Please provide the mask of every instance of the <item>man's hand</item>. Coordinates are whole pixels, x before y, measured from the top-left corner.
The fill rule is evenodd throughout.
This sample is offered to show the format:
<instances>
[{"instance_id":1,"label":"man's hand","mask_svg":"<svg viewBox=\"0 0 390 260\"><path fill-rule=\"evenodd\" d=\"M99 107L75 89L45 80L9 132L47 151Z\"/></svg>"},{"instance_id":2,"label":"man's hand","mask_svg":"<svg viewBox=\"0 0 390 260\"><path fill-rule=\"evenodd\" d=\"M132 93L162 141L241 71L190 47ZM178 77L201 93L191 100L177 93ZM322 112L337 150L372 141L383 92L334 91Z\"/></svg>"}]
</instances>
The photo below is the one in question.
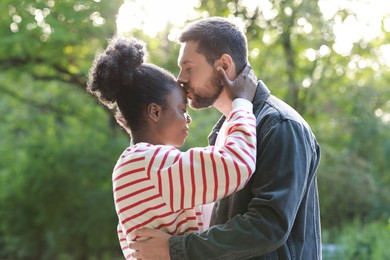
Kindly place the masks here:
<instances>
[{"instance_id":1,"label":"man's hand","mask_svg":"<svg viewBox=\"0 0 390 260\"><path fill-rule=\"evenodd\" d=\"M218 71L219 77L223 84L231 100L233 100L236 98L243 98L252 101L257 87L257 79L250 65L247 64L241 73L237 77L234 81L230 80L222 67L217 67L216 70Z\"/></svg>"},{"instance_id":2,"label":"man's hand","mask_svg":"<svg viewBox=\"0 0 390 260\"><path fill-rule=\"evenodd\" d=\"M129 247L134 250L133 257L144 260L154 260L158 259L165 260L170 260L169 247L169 240L171 235L159 230L151 229L147 228L143 228L136 231L135 234L138 238L139 237L137 241L130 244Z\"/></svg>"}]
</instances>

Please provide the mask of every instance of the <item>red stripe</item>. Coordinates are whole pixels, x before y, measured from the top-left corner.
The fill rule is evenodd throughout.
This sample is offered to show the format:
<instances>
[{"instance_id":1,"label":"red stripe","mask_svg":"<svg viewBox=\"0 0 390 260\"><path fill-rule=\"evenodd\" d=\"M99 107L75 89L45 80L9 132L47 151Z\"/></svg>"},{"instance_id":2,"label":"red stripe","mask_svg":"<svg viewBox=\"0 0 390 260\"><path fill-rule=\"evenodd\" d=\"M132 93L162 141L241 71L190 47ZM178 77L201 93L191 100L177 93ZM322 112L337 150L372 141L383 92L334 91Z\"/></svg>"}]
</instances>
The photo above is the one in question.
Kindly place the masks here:
<instances>
[{"instance_id":1,"label":"red stripe","mask_svg":"<svg viewBox=\"0 0 390 260\"><path fill-rule=\"evenodd\" d=\"M190 170L191 178L192 194L190 207L194 207L195 205L195 194L196 190L195 179L194 165L193 162L194 160L193 155L194 153L192 149L190 152Z\"/></svg>"},{"instance_id":2,"label":"red stripe","mask_svg":"<svg viewBox=\"0 0 390 260\"><path fill-rule=\"evenodd\" d=\"M230 119L232 118L238 113L242 111L245 111L243 110L237 110L235 111L231 114Z\"/></svg>"},{"instance_id":3,"label":"red stripe","mask_svg":"<svg viewBox=\"0 0 390 260\"><path fill-rule=\"evenodd\" d=\"M168 216L172 214L172 212L166 212L168 213L157 215L156 215L153 217L144 222L134 226L128 230L126 231L126 235L127 235L135 230L136 230L142 227L146 226L150 223L156 219L161 218L167 217Z\"/></svg>"},{"instance_id":4,"label":"red stripe","mask_svg":"<svg viewBox=\"0 0 390 260\"><path fill-rule=\"evenodd\" d=\"M214 196L213 201L215 201L217 200L217 196L218 180L216 164L214 156L215 148L215 146L213 146L211 150L211 154L210 155L212 163L212 167L214 179Z\"/></svg>"},{"instance_id":5,"label":"red stripe","mask_svg":"<svg viewBox=\"0 0 390 260\"><path fill-rule=\"evenodd\" d=\"M242 149L240 146L240 148L244 153L248 155L248 158L249 156L254 163L255 161L255 159L252 155L252 154L247 151L248 150ZM251 174L250 170L249 171Z\"/></svg>"},{"instance_id":6,"label":"red stripe","mask_svg":"<svg viewBox=\"0 0 390 260\"><path fill-rule=\"evenodd\" d=\"M133 152L135 153L139 153L142 152L149 151L150 147L154 145L148 144L144 145L146 146L146 148L142 146L140 147L136 146L135 148L137 149Z\"/></svg>"},{"instance_id":7,"label":"red stripe","mask_svg":"<svg viewBox=\"0 0 390 260\"><path fill-rule=\"evenodd\" d=\"M228 193L229 189L230 181L229 174L229 170L227 166L227 164L224 157L221 158L223 165L224 169L225 177L226 182L225 189L224 197L226 197Z\"/></svg>"},{"instance_id":8,"label":"red stripe","mask_svg":"<svg viewBox=\"0 0 390 260\"><path fill-rule=\"evenodd\" d=\"M136 191L132 193L126 194L126 195L119 198L115 200L115 203L118 203L123 200L128 198L139 194L146 191L151 190L155 187L153 186L148 186L150 187L146 187L142 189Z\"/></svg>"},{"instance_id":9,"label":"red stripe","mask_svg":"<svg viewBox=\"0 0 390 260\"><path fill-rule=\"evenodd\" d=\"M153 206L154 207L149 207L146 209L137 213L138 214L135 214L127 218L122 220L122 225L123 225L129 221L134 219L138 218L138 217L143 215L150 211L154 210L159 209L166 205L165 203L161 203L161 204Z\"/></svg>"},{"instance_id":10,"label":"red stripe","mask_svg":"<svg viewBox=\"0 0 390 260\"><path fill-rule=\"evenodd\" d=\"M130 171L123 173L119 175L115 178L113 179L113 183L114 182L126 176L136 173L141 172L145 170L145 168L136 168L138 169L134 169Z\"/></svg>"},{"instance_id":11,"label":"red stripe","mask_svg":"<svg viewBox=\"0 0 390 260\"><path fill-rule=\"evenodd\" d=\"M160 229L164 227L170 226L176 222L177 220L182 214L178 214L171 222L163 223L156 227L156 229ZM170 232L173 234L177 231L175 230L174 232ZM177 227L176 228L177 230Z\"/></svg>"},{"instance_id":12,"label":"red stripe","mask_svg":"<svg viewBox=\"0 0 390 260\"><path fill-rule=\"evenodd\" d=\"M191 232L195 232L199 231L199 228L197 227L189 227L189 228L177 234L180 235L184 235L186 233Z\"/></svg>"},{"instance_id":13,"label":"red stripe","mask_svg":"<svg viewBox=\"0 0 390 260\"><path fill-rule=\"evenodd\" d=\"M242 157L231 148L232 147L227 146L226 148L240 160L247 168L249 173L251 173L251 169L250 167ZM232 161L236 162L235 160Z\"/></svg>"},{"instance_id":14,"label":"red stripe","mask_svg":"<svg viewBox=\"0 0 390 260\"><path fill-rule=\"evenodd\" d=\"M236 161L233 161L237 174L237 183L236 187L234 191L235 193L238 190L239 186L239 185L241 182L241 174L240 169Z\"/></svg>"},{"instance_id":15,"label":"red stripe","mask_svg":"<svg viewBox=\"0 0 390 260\"><path fill-rule=\"evenodd\" d=\"M176 187L173 187L172 172L172 168L169 168L168 171L168 175L169 187L168 187L170 195L169 193L170 198L169 196L170 206L170 208L173 212L173 204L174 200L173 202L174 197L173 194L173 189Z\"/></svg>"},{"instance_id":16,"label":"red stripe","mask_svg":"<svg viewBox=\"0 0 390 260\"><path fill-rule=\"evenodd\" d=\"M180 184L181 194L180 199L180 208L183 209L184 207L184 196L185 190L183 174L183 165L182 158L180 158L179 163L179 168Z\"/></svg>"},{"instance_id":17,"label":"red stripe","mask_svg":"<svg viewBox=\"0 0 390 260\"><path fill-rule=\"evenodd\" d=\"M157 155L161 149L163 147L158 147L155 151L152 157L148 166L147 174L150 179L151 170L153 163Z\"/></svg>"},{"instance_id":18,"label":"red stripe","mask_svg":"<svg viewBox=\"0 0 390 260\"><path fill-rule=\"evenodd\" d=\"M202 204L206 204L207 196L207 184L205 164L204 159L204 154L202 150L200 153L200 154L202 170L203 189L203 200Z\"/></svg>"},{"instance_id":19,"label":"red stripe","mask_svg":"<svg viewBox=\"0 0 390 260\"><path fill-rule=\"evenodd\" d=\"M130 186L133 185L146 181L147 181L150 179L147 177L144 178L135 180L136 181L126 183L122 185L115 188L114 191L115 192L119 191L120 190Z\"/></svg>"},{"instance_id":20,"label":"red stripe","mask_svg":"<svg viewBox=\"0 0 390 260\"><path fill-rule=\"evenodd\" d=\"M158 181L158 186L160 194L161 196L162 192L162 180L161 171L163 168L169 154L171 150L168 150L164 155L163 160L162 160L157 173Z\"/></svg>"},{"instance_id":21,"label":"red stripe","mask_svg":"<svg viewBox=\"0 0 390 260\"><path fill-rule=\"evenodd\" d=\"M158 195L154 195L154 196L147 198L143 200L138 201L137 203L131 204L127 206L120 209L117 214L119 215L120 214L124 212L141 204L144 203L148 202L152 200L161 197Z\"/></svg>"},{"instance_id":22,"label":"red stripe","mask_svg":"<svg viewBox=\"0 0 390 260\"><path fill-rule=\"evenodd\" d=\"M176 163L179 159L181 157L181 153L178 153L175 158L172 164L172 165Z\"/></svg>"},{"instance_id":23,"label":"red stripe","mask_svg":"<svg viewBox=\"0 0 390 260\"><path fill-rule=\"evenodd\" d=\"M174 234L178 232L176 231L180 229L179 228L184 224L187 223L192 220L196 220L196 217L188 217L184 219L178 223L177 224L175 230L172 232L170 233Z\"/></svg>"},{"instance_id":24,"label":"red stripe","mask_svg":"<svg viewBox=\"0 0 390 260\"><path fill-rule=\"evenodd\" d=\"M255 162L255 158L254 157L251 153L246 150L248 149L244 149L240 146L239 145L237 149L239 149L249 156L253 162ZM226 143L227 148L228 147L231 147L237 143L234 142L230 142ZM252 145L248 145L250 144L246 143L251 149L255 149L256 148ZM242 161L245 161L246 162L243 158ZM242 141L246 142L245 140ZM237 138L239 137L234 137Z\"/></svg>"},{"instance_id":25,"label":"red stripe","mask_svg":"<svg viewBox=\"0 0 390 260\"><path fill-rule=\"evenodd\" d=\"M245 141L245 144L249 147L253 149L255 149L255 145L252 144L247 142L247 140L241 136L235 136L231 138L234 138L239 139L243 141L244 143Z\"/></svg>"},{"instance_id":26,"label":"red stripe","mask_svg":"<svg viewBox=\"0 0 390 260\"><path fill-rule=\"evenodd\" d=\"M174 209L174 192L172 191L178 187L174 187L172 175L172 168L170 168L169 171L169 188L168 186L170 193L170 205L172 212ZM179 153L175 156L174 163L176 163L179 159L181 154ZM181 178L182 176L180 175L179 177ZM181 192L180 194L182 194Z\"/></svg>"},{"instance_id":27,"label":"red stripe","mask_svg":"<svg viewBox=\"0 0 390 260\"><path fill-rule=\"evenodd\" d=\"M173 234L177 233L177 231L183 224L187 223L188 220L193 220L197 218L193 217L190 217L181 221L176 224L175 225L175 230L174 230L171 232L168 233ZM157 227L156 228L156 229L160 229L164 227L167 227L172 225L176 222L178 218L184 214L185 217L186 215L184 211L182 213L178 214L174 220L168 223L163 223Z\"/></svg>"},{"instance_id":28,"label":"red stripe","mask_svg":"<svg viewBox=\"0 0 390 260\"><path fill-rule=\"evenodd\" d=\"M115 171L120 168L123 167L123 166L128 164L131 163L144 160L146 158L144 157L137 157L139 158L135 158L124 162L118 165L114 168L114 172Z\"/></svg>"},{"instance_id":29,"label":"red stripe","mask_svg":"<svg viewBox=\"0 0 390 260\"><path fill-rule=\"evenodd\" d=\"M248 117L241 115L237 117L233 120L229 122L239 121L237 120L241 119L246 120L248 119ZM245 124L247 123L242 123L239 125Z\"/></svg>"},{"instance_id":30,"label":"red stripe","mask_svg":"<svg viewBox=\"0 0 390 260\"><path fill-rule=\"evenodd\" d=\"M189 227L188 231L194 232L195 230L195 232L199 230L199 228L197 227Z\"/></svg>"},{"instance_id":31,"label":"red stripe","mask_svg":"<svg viewBox=\"0 0 390 260\"><path fill-rule=\"evenodd\" d=\"M250 133L246 132L242 129L237 129L232 127L232 128L229 129L228 134L229 135L236 132L240 132L245 135L248 136L254 136Z\"/></svg>"}]
</instances>

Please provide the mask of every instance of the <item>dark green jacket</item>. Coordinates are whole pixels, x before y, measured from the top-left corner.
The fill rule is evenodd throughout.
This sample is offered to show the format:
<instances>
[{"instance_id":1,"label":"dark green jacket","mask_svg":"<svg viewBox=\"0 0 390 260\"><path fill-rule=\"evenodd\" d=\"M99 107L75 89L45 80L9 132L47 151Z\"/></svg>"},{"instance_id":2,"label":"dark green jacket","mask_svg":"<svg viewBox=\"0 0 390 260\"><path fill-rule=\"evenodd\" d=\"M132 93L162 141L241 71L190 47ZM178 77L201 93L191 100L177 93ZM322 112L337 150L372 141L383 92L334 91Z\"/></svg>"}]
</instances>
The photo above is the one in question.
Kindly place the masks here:
<instances>
[{"instance_id":1,"label":"dark green jacket","mask_svg":"<svg viewBox=\"0 0 390 260\"><path fill-rule=\"evenodd\" d=\"M209 259L303 259L313 260L321 259L321 238L319 202L318 198L316 174L320 159L320 148L309 126L297 112L281 100L271 95L267 87L260 80L253 102L254 113L257 119L257 157L256 170L249 182L243 189L215 203L211 223L211 228L201 234L192 234L184 236L173 236L170 240L170 251L171 259L194 259L198 260ZM209 137L210 144L214 144L218 132L224 120L224 116L215 126Z\"/></svg>"}]
</instances>

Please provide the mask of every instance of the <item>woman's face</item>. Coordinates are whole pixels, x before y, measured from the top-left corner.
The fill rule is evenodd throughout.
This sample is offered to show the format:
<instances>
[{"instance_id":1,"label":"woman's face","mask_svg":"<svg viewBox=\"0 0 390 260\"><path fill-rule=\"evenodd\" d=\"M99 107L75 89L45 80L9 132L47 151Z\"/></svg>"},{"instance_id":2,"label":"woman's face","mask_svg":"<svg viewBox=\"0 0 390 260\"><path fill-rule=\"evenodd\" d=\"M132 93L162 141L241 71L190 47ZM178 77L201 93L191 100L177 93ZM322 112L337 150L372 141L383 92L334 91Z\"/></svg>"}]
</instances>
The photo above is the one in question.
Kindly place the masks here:
<instances>
[{"instance_id":1,"label":"woman's face","mask_svg":"<svg viewBox=\"0 0 390 260\"><path fill-rule=\"evenodd\" d=\"M158 123L158 132L159 138L162 143L166 145L171 145L175 147L178 147L184 144L185 139L188 135L188 124L191 123L191 118L187 112L187 107L188 107L186 94L183 88L178 85L177 86L174 91L167 96L167 103L168 105L166 109L162 111L161 118Z\"/></svg>"}]
</instances>

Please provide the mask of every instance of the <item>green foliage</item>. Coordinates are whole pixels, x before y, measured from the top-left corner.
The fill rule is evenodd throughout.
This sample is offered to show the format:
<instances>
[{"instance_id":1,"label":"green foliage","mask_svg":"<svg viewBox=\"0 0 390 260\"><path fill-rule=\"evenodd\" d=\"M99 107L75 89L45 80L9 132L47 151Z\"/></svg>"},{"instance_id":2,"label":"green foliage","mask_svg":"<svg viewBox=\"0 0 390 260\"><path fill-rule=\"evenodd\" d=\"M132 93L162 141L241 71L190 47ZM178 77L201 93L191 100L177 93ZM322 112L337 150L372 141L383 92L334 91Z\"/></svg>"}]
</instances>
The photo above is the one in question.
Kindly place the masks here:
<instances>
[{"instance_id":1,"label":"green foliage","mask_svg":"<svg viewBox=\"0 0 390 260\"><path fill-rule=\"evenodd\" d=\"M185 143L181 149L186 150L192 147L200 147L208 145L207 138L212 128L221 116L220 112L213 108L208 108L203 110L197 110L189 109L189 113L192 119L192 123L189 126L190 134Z\"/></svg>"},{"instance_id":2,"label":"green foliage","mask_svg":"<svg viewBox=\"0 0 390 260\"><path fill-rule=\"evenodd\" d=\"M319 185L323 227L328 228L336 226L341 227L353 218L368 219L386 219L390 214L389 191L386 187L390 185L388 175L390 171L388 164L388 141L390 137L390 124L374 114L378 111L389 111L390 91L384 79L389 77L389 70L385 68L382 70L371 67L359 66L359 62L378 63L379 58L374 55L376 49L383 41L374 41L361 48L364 44L357 42L350 56L342 56L331 50L335 40L332 29L332 20L326 23L321 16L315 2L311 1L273 1L273 7L279 15L272 19L267 19L261 11L255 22L251 22L249 29L259 32L259 37L249 40L250 47L260 49L258 57L252 56L251 65L258 69L260 78L267 77L265 81L273 93L283 98L294 107L308 120L322 147L322 160L319 171ZM309 33L304 30L304 25L310 25L312 29ZM309 59L308 51L313 52L314 56ZM329 51L320 54L321 48ZM264 41L266 34L270 41ZM350 15L344 11L344 15Z\"/></svg>"},{"instance_id":3,"label":"green foliage","mask_svg":"<svg viewBox=\"0 0 390 260\"><path fill-rule=\"evenodd\" d=\"M25 259L105 259L122 258L116 236L116 216L112 199L111 170L118 156L128 143L128 136L119 129L111 114L85 92L85 83L94 55L105 47L108 39L115 34L115 17L123 0L101 1L1 0L0 5L0 109L0 208L0 258ZM337 19L345 20L352 13L342 9L326 22L322 17L316 1L270 1L267 7L252 9L244 7L241 1L202 1L197 9L199 17L215 16L234 17L243 19L248 40L250 62L258 77L266 83L272 92L296 108L310 124L322 147L322 158L318 177L323 228L326 242L341 244L340 259L381 259L390 258L386 246L389 241L389 229L382 222L390 218L390 121L390 108L390 68L381 65L378 50L390 37L383 26L381 35L370 42L361 41L354 44L350 55L340 55L332 49L335 39L332 28ZM167 38L172 25L152 39L139 30L128 33L146 41L149 53L149 60L177 74L178 45ZM214 108L195 111L190 110L193 121L190 127L190 135L182 149L206 145L208 133L220 115Z\"/></svg>"},{"instance_id":4,"label":"green foliage","mask_svg":"<svg viewBox=\"0 0 390 260\"><path fill-rule=\"evenodd\" d=\"M373 115L376 108L381 106L381 98L389 94L382 90L380 94L375 92L379 90L369 86L361 87L350 86L349 94L350 102L346 102L345 97L337 96L333 98L333 105L328 107L331 118L338 118L338 122L334 119L332 124L323 124L328 129L319 136L323 141L322 150L322 163L320 167L319 182L320 194L324 194L320 198L323 217L323 226L330 227L336 225L341 226L350 219L358 217L373 219L389 217L390 207L385 205L390 205L390 192L387 188L389 184L387 175L389 171L385 149L388 149L389 126ZM333 214L328 214L329 210Z\"/></svg>"},{"instance_id":5,"label":"green foliage","mask_svg":"<svg viewBox=\"0 0 390 260\"><path fill-rule=\"evenodd\" d=\"M387 83L390 75L389 67L379 67L378 47L386 42L383 37L390 35L384 31L378 38L370 42L361 41L354 44L350 55L344 56L335 52L332 47L336 41L332 29L337 19L344 19L354 14L347 10L340 10L332 19L325 21L321 14L316 1L283 1L277 0L256 10L243 8L238 1L221 1L217 2L203 1L199 9L203 16L219 15L242 18L246 27L249 46L250 62L258 77L264 81L275 95L279 96L299 111L310 124L320 143L322 150L322 158L318 174L322 222L323 228L341 227L355 218L367 220L386 219L390 216L390 206L389 157L390 123L383 115L390 116L390 90ZM269 10L273 11L272 19Z\"/></svg>"},{"instance_id":6,"label":"green foliage","mask_svg":"<svg viewBox=\"0 0 390 260\"><path fill-rule=\"evenodd\" d=\"M92 59L97 51L108 38L112 37L115 31L115 16L122 1L83 1L50 1L33 0L19 1L5 0L0 3L0 9L3 14L0 18L0 32L2 36L0 40L0 60L2 69L28 71L34 79L53 80L59 80L83 86Z\"/></svg>"},{"instance_id":7,"label":"green foliage","mask_svg":"<svg viewBox=\"0 0 390 260\"><path fill-rule=\"evenodd\" d=\"M8 137L2 140L0 151L3 156L0 165L0 232L3 237L1 254L17 258L48 259L56 258L60 254L68 254L72 251L72 259L87 259L108 252L115 255L120 253L117 243L116 232L116 216L112 200L111 173L113 165L127 141L124 135L115 134L107 125L110 120L109 115L84 92L76 88L70 88L63 83L53 82L46 84L34 80L30 85L17 93L19 98L27 96L36 103L32 104L16 102L14 98L2 98L0 110L5 117L2 121L7 127L0 128L1 135ZM7 78L3 81L6 85L11 82L16 85L31 81L28 75L23 74L20 78ZM41 91L33 92L41 85ZM52 105L38 106L45 103Z\"/></svg>"},{"instance_id":8,"label":"green foliage","mask_svg":"<svg viewBox=\"0 0 390 260\"><path fill-rule=\"evenodd\" d=\"M102 49L115 30L115 15L122 1L105 1L101 3L90 1L18 1L5 1L0 2L0 10L5 13L0 18L1 45L0 54L0 114L2 123L0 129L0 149L1 158L0 165L0 258L25 259L90 259L105 256L111 259L121 254L116 235L117 220L112 199L111 176L112 168L122 149L127 145L128 137L118 133L118 128L112 128L112 116L86 94L84 87L89 67L97 50Z\"/></svg>"},{"instance_id":9,"label":"green foliage","mask_svg":"<svg viewBox=\"0 0 390 260\"><path fill-rule=\"evenodd\" d=\"M326 238L324 242L329 245L335 245L333 251L324 253L324 259L335 259L358 260L369 260L367 259L375 260L390 259L390 253L389 245L390 241L390 222L378 221L367 223L357 220L356 219L339 231L334 232L335 239L330 239Z\"/></svg>"}]
</instances>

